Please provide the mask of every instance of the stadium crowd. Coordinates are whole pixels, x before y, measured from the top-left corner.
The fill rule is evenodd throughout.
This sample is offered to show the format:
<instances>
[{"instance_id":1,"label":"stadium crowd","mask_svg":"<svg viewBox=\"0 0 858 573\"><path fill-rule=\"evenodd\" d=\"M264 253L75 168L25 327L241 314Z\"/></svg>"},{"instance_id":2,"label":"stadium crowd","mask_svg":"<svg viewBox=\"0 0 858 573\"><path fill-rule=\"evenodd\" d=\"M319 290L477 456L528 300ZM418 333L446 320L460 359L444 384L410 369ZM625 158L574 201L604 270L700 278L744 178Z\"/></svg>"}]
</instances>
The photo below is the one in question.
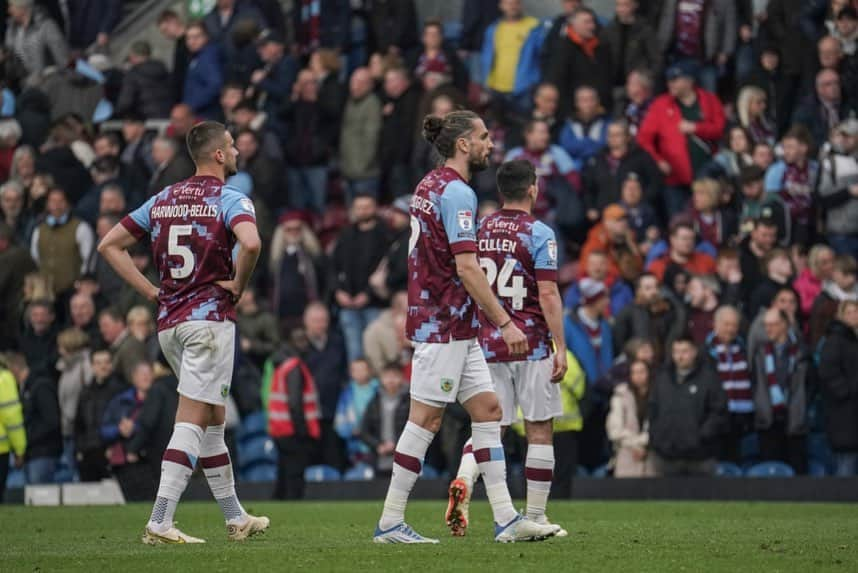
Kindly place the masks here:
<instances>
[{"instance_id":1,"label":"stadium crowd","mask_svg":"<svg viewBox=\"0 0 858 573\"><path fill-rule=\"evenodd\" d=\"M572 477L581 471L627 476L714 474L717 462L782 461L799 474L858 475L858 372L848 365L858 353L858 2L842 0L617 0L615 16L604 20L579 0L562 0L557 17L543 21L523 13L521 0L465 0L460 22L419 21L414 0L304 0L287 16L277 0L220 0L203 20L190 22L171 10L158 17L158 30L175 48L172 61L158 61L147 41L134 42L124 63L106 57L121 1L58 3L9 0L0 78L0 354L0 485L10 469L22 468L28 484L117 477L130 500L151 498L174 419L176 381L159 352L151 304L119 280L93 247L121 217L166 186L194 173L182 138L197 119L221 120L233 131L239 152L239 173L228 182L252 198L266 248L252 287L238 302L239 345L228 422L234 444L264 412L289 413L261 424L279 452L276 497L301 497L307 466L390 472L394 444L407 418L410 345L404 337L410 192L438 159L418 130L422 117L468 106L483 115L494 140L493 165L473 180L483 214L498 208L493 172L505 159L526 158L537 167L542 195L535 211L559 236L571 370L562 384L564 415L556 421L555 495L569 495ZM426 463L442 472L456 469L469 424L463 409L451 408ZM146 245L131 253L138 269L157 282ZM513 432L506 439L513 460L522 448ZM232 454L245 472L240 444Z\"/></svg>"}]
</instances>

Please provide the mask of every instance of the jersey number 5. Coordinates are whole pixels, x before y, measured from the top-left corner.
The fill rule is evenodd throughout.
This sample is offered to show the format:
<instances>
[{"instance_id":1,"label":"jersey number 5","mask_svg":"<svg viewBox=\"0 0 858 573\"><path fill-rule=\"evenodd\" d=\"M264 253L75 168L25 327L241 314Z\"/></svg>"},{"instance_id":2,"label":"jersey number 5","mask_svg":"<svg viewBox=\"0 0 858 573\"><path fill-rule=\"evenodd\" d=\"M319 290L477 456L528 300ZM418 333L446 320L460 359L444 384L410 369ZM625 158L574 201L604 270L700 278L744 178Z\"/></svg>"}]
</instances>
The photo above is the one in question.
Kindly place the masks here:
<instances>
[{"instance_id":1,"label":"jersey number 5","mask_svg":"<svg viewBox=\"0 0 858 573\"><path fill-rule=\"evenodd\" d=\"M523 310L524 300L527 296L527 290L524 284L524 280L522 276L513 276L513 272L518 262L516 259L507 258L499 272L496 264L494 260L486 257L482 257L479 262L485 273L490 286L495 287L499 297L510 299L513 310Z\"/></svg>"},{"instance_id":2,"label":"jersey number 5","mask_svg":"<svg viewBox=\"0 0 858 573\"><path fill-rule=\"evenodd\" d=\"M181 258L182 263L181 267L170 269L171 278L178 280L186 279L193 273L195 266L195 259L194 254L189 247L178 244L181 237L189 237L193 231L192 225L174 225L169 228L168 247L168 255Z\"/></svg>"}]
</instances>

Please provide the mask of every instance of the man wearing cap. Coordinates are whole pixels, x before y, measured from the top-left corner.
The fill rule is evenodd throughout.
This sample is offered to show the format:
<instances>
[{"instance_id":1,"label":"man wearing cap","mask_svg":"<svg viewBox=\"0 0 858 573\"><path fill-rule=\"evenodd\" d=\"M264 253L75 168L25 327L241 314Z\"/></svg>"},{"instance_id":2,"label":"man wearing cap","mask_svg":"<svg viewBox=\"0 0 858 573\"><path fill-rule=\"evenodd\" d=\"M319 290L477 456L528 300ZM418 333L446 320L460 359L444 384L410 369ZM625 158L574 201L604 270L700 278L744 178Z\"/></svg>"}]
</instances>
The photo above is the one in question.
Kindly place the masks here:
<instances>
[{"instance_id":1,"label":"man wearing cap","mask_svg":"<svg viewBox=\"0 0 858 573\"><path fill-rule=\"evenodd\" d=\"M597 381L608 373L612 365L614 357L613 342L611 328L605 317L610 305L608 291L604 283L590 278L584 278L579 282L580 294L580 305L568 312L564 322L564 335L569 349L585 372L587 386L591 388ZM605 420L607 413L607 403L595 403L584 421L584 427L579 441L580 447L579 458L582 466L595 467L603 463L603 447L606 439Z\"/></svg>"},{"instance_id":2,"label":"man wearing cap","mask_svg":"<svg viewBox=\"0 0 858 573\"><path fill-rule=\"evenodd\" d=\"M271 115L276 114L284 102L290 97L299 69L299 65L295 58L285 52L286 43L284 38L278 32L267 30L262 33L257 41L257 52L262 63L262 67L253 71L250 78L252 92L248 95L259 95L262 109Z\"/></svg>"},{"instance_id":3,"label":"man wearing cap","mask_svg":"<svg viewBox=\"0 0 858 573\"><path fill-rule=\"evenodd\" d=\"M140 114L145 119L161 119L169 117L172 101L172 96L169 71L161 61L151 58L151 45L144 40L133 43L127 60L131 66L128 72L124 75L117 105L117 112L121 116L133 111Z\"/></svg>"},{"instance_id":4,"label":"man wearing cap","mask_svg":"<svg viewBox=\"0 0 858 573\"><path fill-rule=\"evenodd\" d=\"M391 205L388 218L389 227L391 231L392 241L384 257L369 279L369 285L373 292L381 299L387 301L397 292L407 290L408 282L408 268L407 264L409 241L411 233L410 203L412 199L411 195L398 197Z\"/></svg>"},{"instance_id":5,"label":"man wearing cap","mask_svg":"<svg viewBox=\"0 0 858 573\"><path fill-rule=\"evenodd\" d=\"M723 134L725 126L724 111L716 95L695 85L695 67L691 62L683 61L668 68L666 75L669 92L656 98L642 124L637 137L638 143L653 157L665 178L664 198L667 215L672 216L684 210L690 195L689 186L697 174L712 157Z\"/></svg>"},{"instance_id":6,"label":"man wearing cap","mask_svg":"<svg viewBox=\"0 0 858 573\"><path fill-rule=\"evenodd\" d=\"M6 30L5 47L15 53L21 60L28 74L27 82L32 83L45 68L51 65L62 67L68 62L68 48L64 35L55 22L49 18L41 7L34 6L34 0L9 0L8 5L9 19Z\"/></svg>"},{"instance_id":7,"label":"man wearing cap","mask_svg":"<svg viewBox=\"0 0 858 573\"><path fill-rule=\"evenodd\" d=\"M619 279L632 280L638 274L642 267L642 259L636 244L634 234L629 227L626 209L618 204L614 203L607 206L602 213L602 220L590 230L580 254L581 268L586 270L586 263L592 251L603 251L608 257L608 273L605 280L611 285Z\"/></svg>"},{"instance_id":8,"label":"man wearing cap","mask_svg":"<svg viewBox=\"0 0 858 573\"><path fill-rule=\"evenodd\" d=\"M789 211L778 193L765 193L764 181L765 171L757 165L752 165L743 168L740 173L739 180L741 187L740 203L741 207L739 219L740 224L739 235L743 238L751 234L755 226L755 221L762 218L775 221L777 225L779 242L785 240L788 235L789 227Z\"/></svg>"},{"instance_id":9,"label":"man wearing cap","mask_svg":"<svg viewBox=\"0 0 858 573\"><path fill-rule=\"evenodd\" d=\"M849 254L858 259L858 120L850 119L840 124L833 132L831 139L821 153L821 174L818 190L822 206L826 212L825 223L827 240L838 254Z\"/></svg>"}]
</instances>

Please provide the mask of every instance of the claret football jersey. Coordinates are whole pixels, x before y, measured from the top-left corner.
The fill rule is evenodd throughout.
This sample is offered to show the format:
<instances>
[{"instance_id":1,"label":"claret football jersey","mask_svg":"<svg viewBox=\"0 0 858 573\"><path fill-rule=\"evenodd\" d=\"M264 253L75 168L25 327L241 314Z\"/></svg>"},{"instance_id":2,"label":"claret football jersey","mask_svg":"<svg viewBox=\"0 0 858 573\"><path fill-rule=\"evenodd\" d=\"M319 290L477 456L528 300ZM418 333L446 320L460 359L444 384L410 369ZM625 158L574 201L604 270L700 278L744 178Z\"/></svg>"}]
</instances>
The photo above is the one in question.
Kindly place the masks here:
<instances>
[{"instance_id":1,"label":"claret football jersey","mask_svg":"<svg viewBox=\"0 0 858 573\"><path fill-rule=\"evenodd\" d=\"M529 349L526 357L510 355L499 328L486 319L481 319L480 343L488 362L500 362L520 360L539 360L549 357L551 353L551 335L539 303L538 281L557 281L557 246L553 230L524 211L503 209L481 220L478 235L478 252L481 265L494 292L501 304L518 327L527 336Z\"/></svg>"},{"instance_id":2,"label":"claret football jersey","mask_svg":"<svg viewBox=\"0 0 858 573\"><path fill-rule=\"evenodd\" d=\"M408 261L408 311L406 329L408 338L414 342L437 343L477 338L479 324L475 315L475 305L458 276L455 263L455 255L467 252L476 253L476 225L477 199L474 192L454 169L442 167L427 174L418 185L410 205L411 227Z\"/></svg>"},{"instance_id":3,"label":"claret football jersey","mask_svg":"<svg viewBox=\"0 0 858 573\"><path fill-rule=\"evenodd\" d=\"M226 185L217 178L195 176L164 189L122 220L121 224L138 240L150 236L155 266L160 277L159 311L157 319L159 332L184 322L199 320L216 321L235 320L235 309L230 293L214 283L232 279L234 272L232 253L236 240L232 230L242 221L255 222L255 213L252 201L238 190Z\"/></svg>"}]
</instances>

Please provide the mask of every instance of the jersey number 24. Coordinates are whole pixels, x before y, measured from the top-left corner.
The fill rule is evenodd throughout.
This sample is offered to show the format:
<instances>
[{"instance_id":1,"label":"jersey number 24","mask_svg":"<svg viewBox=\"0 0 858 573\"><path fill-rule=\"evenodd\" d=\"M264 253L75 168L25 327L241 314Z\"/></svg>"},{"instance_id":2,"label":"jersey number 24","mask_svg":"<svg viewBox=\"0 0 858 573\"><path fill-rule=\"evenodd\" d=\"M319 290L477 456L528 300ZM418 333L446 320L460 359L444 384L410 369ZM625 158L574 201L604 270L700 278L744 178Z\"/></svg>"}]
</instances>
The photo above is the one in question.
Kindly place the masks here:
<instances>
[{"instance_id":1,"label":"jersey number 24","mask_svg":"<svg viewBox=\"0 0 858 573\"><path fill-rule=\"evenodd\" d=\"M524 305L524 301L527 296L527 290L524 284L524 280L522 276L513 276L513 273L518 263L517 259L509 258L505 259L504 263L499 272L497 265L493 259L486 257L481 257L479 262L485 273L490 286L495 287L499 297L509 299L513 310L522 310Z\"/></svg>"}]
</instances>

